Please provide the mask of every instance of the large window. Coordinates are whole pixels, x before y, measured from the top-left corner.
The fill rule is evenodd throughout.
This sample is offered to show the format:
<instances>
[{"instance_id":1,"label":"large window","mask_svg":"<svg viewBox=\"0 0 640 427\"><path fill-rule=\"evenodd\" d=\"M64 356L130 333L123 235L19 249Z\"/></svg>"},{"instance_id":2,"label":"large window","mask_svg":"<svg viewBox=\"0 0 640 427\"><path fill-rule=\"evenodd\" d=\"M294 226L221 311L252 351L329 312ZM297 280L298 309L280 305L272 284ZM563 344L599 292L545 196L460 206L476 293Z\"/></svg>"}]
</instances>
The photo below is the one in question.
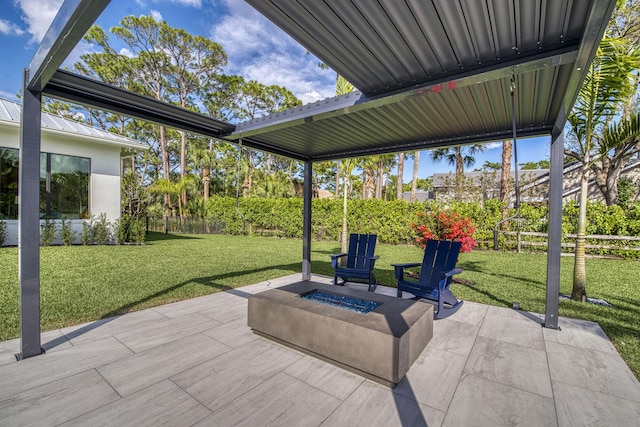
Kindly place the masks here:
<instances>
[{"instance_id":1,"label":"large window","mask_svg":"<svg viewBox=\"0 0 640 427\"><path fill-rule=\"evenodd\" d=\"M86 158L48 153L41 153L40 160L40 218L67 219L89 218L89 193L90 159ZM0 148L0 218L17 219L18 215L18 149Z\"/></svg>"},{"instance_id":2,"label":"large window","mask_svg":"<svg viewBox=\"0 0 640 427\"><path fill-rule=\"evenodd\" d=\"M17 219L18 215L18 150L9 148L4 148L0 147L0 219Z\"/></svg>"}]
</instances>

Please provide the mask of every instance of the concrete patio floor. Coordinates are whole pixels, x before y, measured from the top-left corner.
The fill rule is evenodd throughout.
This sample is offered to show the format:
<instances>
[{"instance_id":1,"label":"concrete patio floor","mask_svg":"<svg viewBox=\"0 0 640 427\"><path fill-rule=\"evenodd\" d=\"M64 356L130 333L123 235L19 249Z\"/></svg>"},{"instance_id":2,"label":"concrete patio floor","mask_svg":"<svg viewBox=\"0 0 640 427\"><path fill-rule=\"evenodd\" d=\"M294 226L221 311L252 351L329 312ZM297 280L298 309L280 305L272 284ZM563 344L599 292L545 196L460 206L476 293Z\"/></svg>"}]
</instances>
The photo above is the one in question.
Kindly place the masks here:
<instances>
[{"instance_id":1,"label":"concrete patio floor","mask_svg":"<svg viewBox=\"0 0 640 427\"><path fill-rule=\"evenodd\" d=\"M434 322L434 337L402 382L393 390L322 361L257 336L246 325L247 295L300 280L299 274L283 278L43 334L44 355L16 362L14 354L19 351L19 340L0 342L0 426L42 425L187 426L277 425L282 426L493 426L506 425L535 426L637 426L640 415L640 384L596 323L560 318L561 331L541 328L539 314L466 302L454 316ZM394 294L395 290L379 286L377 292ZM328 278L314 276L313 280L328 283Z\"/></svg>"}]
</instances>

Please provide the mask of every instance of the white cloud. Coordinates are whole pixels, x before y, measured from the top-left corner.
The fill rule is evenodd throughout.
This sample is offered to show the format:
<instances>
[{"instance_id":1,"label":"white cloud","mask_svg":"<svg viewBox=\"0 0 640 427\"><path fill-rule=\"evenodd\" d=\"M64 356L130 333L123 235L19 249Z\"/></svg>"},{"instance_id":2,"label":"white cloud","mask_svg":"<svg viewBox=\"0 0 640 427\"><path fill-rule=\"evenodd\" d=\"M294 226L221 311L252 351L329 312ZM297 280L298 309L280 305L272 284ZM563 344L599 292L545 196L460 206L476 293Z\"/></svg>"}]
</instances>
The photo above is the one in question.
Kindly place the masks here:
<instances>
[{"instance_id":1,"label":"white cloud","mask_svg":"<svg viewBox=\"0 0 640 427\"><path fill-rule=\"evenodd\" d=\"M134 57L133 52L132 52L128 49L123 47L119 50L119 54L129 58L133 58Z\"/></svg>"},{"instance_id":2,"label":"white cloud","mask_svg":"<svg viewBox=\"0 0 640 427\"><path fill-rule=\"evenodd\" d=\"M333 96L335 92L335 75L334 71L319 69L317 58L306 53L305 49L244 2L225 0L229 14L225 16L211 28L210 35L211 39L221 44L228 56L229 63L226 72L241 75L248 80L255 80L268 85L277 85L285 87L294 93L303 103L307 103Z\"/></svg>"},{"instance_id":3,"label":"white cloud","mask_svg":"<svg viewBox=\"0 0 640 427\"><path fill-rule=\"evenodd\" d=\"M22 30L19 26L12 22L0 19L0 33L7 35L20 35L24 34L24 30Z\"/></svg>"},{"instance_id":4,"label":"white cloud","mask_svg":"<svg viewBox=\"0 0 640 427\"><path fill-rule=\"evenodd\" d=\"M63 0L50 0L46 1L36 0L16 0L16 3L20 8L22 12L22 19L27 26L27 31L31 36L31 42L38 43L42 40L59 9L62 4Z\"/></svg>"},{"instance_id":5,"label":"white cloud","mask_svg":"<svg viewBox=\"0 0 640 427\"><path fill-rule=\"evenodd\" d=\"M172 3L176 3L181 5L193 7L200 8L202 4L201 0L168 0Z\"/></svg>"},{"instance_id":6,"label":"white cloud","mask_svg":"<svg viewBox=\"0 0 640 427\"><path fill-rule=\"evenodd\" d=\"M502 142L492 142L484 145L485 150L490 150L500 148L501 150L502 146Z\"/></svg>"},{"instance_id":7,"label":"white cloud","mask_svg":"<svg viewBox=\"0 0 640 427\"><path fill-rule=\"evenodd\" d=\"M327 96L324 96L319 92L315 90L311 90L313 91L303 93L298 96L298 98L302 101L303 105L311 103L327 98Z\"/></svg>"},{"instance_id":8,"label":"white cloud","mask_svg":"<svg viewBox=\"0 0 640 427\"><path fill-rule=\"evenodd\" d=\"M150 16L157 22L159 23L162 22L163 18L160 12L156 10L151 10L150 12Z\"/></svg>"}]
</instances>

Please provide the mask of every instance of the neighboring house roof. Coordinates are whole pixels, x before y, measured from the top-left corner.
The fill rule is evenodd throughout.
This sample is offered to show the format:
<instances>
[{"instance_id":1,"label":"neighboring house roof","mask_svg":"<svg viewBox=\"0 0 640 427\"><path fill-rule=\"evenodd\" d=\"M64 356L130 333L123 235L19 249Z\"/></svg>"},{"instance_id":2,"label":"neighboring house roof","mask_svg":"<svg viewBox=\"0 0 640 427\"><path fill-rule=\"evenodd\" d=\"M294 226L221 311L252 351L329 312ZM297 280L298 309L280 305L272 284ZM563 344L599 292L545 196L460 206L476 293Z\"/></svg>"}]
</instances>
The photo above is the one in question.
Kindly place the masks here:
<instances>
[{"instance_id":1,"label":"neighboring house roof","mask_svg":"<svg viewBox=\"0 0 640 427\"><path fill-rule=\"evenodd\" d=\"M46 112L42 112L42 131L44 132L72 134L79 137L83 137L105 143L135 150L147 150L147 146L135 140L90 126L86 124L79 122ZM16 127L20 125L21 109L21 105L15 102L0 98L0 124L8 124Z\"/></svg>"},{"instance_id":2,"label":"neighboring house roof","mask_svg":"<svg viewBox=\"0 0 640 427\"><path fill-rule=\"evenodd\" d=\"M526 170L519 170L518 175L520 179L537 180L544 175L548 175L549 171L548 169L528 169ZM448 173L435 173L433 176L433 188L439 188L446 187L450 184L449 180L455 177L455 173L452 172ZM484 176L489 176L495 172L473 171L475 172L464 172L465 179L471 179L478 187L481 183L481 178ZM515 171L511 171L511 178L515 180ZM500 178L500 172L496 171L495 173L496 177Z\"/></svg>"}]
</instances>

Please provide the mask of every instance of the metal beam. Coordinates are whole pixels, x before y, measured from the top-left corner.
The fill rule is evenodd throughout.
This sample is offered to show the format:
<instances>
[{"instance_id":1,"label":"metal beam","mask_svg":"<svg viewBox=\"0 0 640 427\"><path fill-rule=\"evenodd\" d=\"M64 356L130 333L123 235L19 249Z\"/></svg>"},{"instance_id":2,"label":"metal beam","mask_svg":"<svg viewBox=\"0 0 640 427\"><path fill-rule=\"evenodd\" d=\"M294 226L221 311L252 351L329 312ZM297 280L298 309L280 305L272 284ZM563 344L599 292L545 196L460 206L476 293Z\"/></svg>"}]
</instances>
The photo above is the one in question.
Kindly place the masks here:
<instances>
[{"instance_id":1,"label":"metal beam","mask_svg":"<svg viewBox=\"0 0 640 427\"><path fill-rule=\"evenodd\" d=\"M62 70L57 70L42 92L48 95L57 98L89 105L167 126L216 138L220 138L223 134L231 132L235 129L234 125L176 106L145 96L115 87L102 82Z\"/></svg>"},{"instance_id":2,"label":"metal beam","mask_svg":"<svg viewBox=\"0 0 640 427\"><path fill-rule=\"evenodd\" d=\"M65 0L36 51L29 66L31 72L26 87L31 90L40 91L45 87L49 80L99 16L110 2L110 0Z\"/></svg>"},{"instance_id":3,"label":"metal beam","mask_svg":"<svg viewBox=\"0 0 640 427\"><path fill-rule=\"evenodd\" d=\"M310 280L311 276L311 237L312 203L312 163L308 161L304 163L304 169L303 173L304 177L303 194L303 244L302 279L306 281Z\"/></svg>"},{"instance_id":4,"label":"metal beam","mask_svg":"<svg viewBox=\"0 0 640 427\"><path fill-rule=\"evenodd\" d=\"M549 209L548 232L547 269L546 301L545 312L545 321L544 326L553 329L558 329L558 315L560 280L561 247L562 229L562 204L563 182L564 136L562 131L551 136L550 160Z\"/></svg>"},{"instance_id":5,"label":"metal beam","mask_svg":"<svg viewBox=\"0 0 640 427\"><path fill-rule=\"evenodd\" d=\"M231 139L243 139L254 136L259 137L260 134L303 124L347 115L356 112L405 101L411 98L425 96L431 94L438 94L446 90L452 90L487 82L511 77L512 73L517 75L551 67L556 67L573 63L576 59L579 46L575 43L567 43L559 47L555 47L530 53L524 53L511 60L501 62L497 61L474 67L470 67L458 73L434 80L370 97L360 92L356 92L325 100L237 124L234 132L227 137Z\"/></svg>"},{"instance_id":6,"label":"metal beam","mask_svg":"<svg viewBox=\"0 0 640 427\"><path fill-rule=\"evenodd\" d=\"M27 85L29 78L29 69L24 69L20 136L19 165L19 220L18 225L20 304L20 321L21 353L16 355L19 360L37 355L42 353L40 330L40 231L39 208L40 176L41 116L41 92L28 90Z\"/></svg>"}]
</instances>

